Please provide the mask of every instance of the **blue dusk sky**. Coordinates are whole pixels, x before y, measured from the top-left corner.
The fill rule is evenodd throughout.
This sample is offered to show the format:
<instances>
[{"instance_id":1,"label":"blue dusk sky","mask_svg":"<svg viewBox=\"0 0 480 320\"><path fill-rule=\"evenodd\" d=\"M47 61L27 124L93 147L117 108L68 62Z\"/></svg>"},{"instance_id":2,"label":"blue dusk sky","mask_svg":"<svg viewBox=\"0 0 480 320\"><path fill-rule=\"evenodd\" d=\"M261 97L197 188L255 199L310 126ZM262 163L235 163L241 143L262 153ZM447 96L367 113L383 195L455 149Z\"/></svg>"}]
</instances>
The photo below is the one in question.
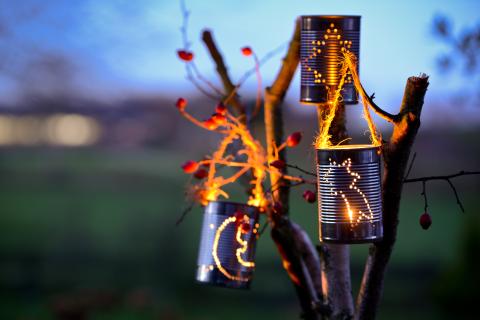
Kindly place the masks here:
<instances>
[{"instance_id":1,"label":"blue dusk sky","mask_svg":"<svg viewBox=\"0 0 480 320\"><path fill-rule=\"evenodd\" d=\"M32 0L12 1L2 0L0 6L0 102L12 104L27 93L56 94L71 94L109 101L135 95L159 95L174 99L177 95L194 96L193 87L185 78L184 66L176 57L175 51L183 46L179 29L182 21L178 0L113 0L109 1L87 0ZM473 27L480 22L480 4L476 0L383 1L349 0L335 1L313 0L240 0L186 0L191 16L188 33L192 41L197 63L203 73L216 82L217 78L212 65L199 38L202 29L211 28L226 59L233 79L237 79L252 65L252 61L240 54L239 47L250 45L260 56L288 41L292 33L295 17L305 14L345 14L362 16L361 51L361 78L367 90L376 92L377 101L386 105L399 105L406 78L424 72L431 76L431 84L427 100L448 109L453 97L467 91L473 98L478 81L472 81L460 70L447 74L438 72L435 59L449 49L432 35L432 22L435 14L445 14L453 20L455 31ZM283 52L270 60L261 68L266 85L277 72ZM291 101L298 99L298 73L288 96ZM244 94L254 94L255 85L253 77L245 85ZM478 114L477 102L466 106L474 116Z\"/></svg>"}]
</instances>

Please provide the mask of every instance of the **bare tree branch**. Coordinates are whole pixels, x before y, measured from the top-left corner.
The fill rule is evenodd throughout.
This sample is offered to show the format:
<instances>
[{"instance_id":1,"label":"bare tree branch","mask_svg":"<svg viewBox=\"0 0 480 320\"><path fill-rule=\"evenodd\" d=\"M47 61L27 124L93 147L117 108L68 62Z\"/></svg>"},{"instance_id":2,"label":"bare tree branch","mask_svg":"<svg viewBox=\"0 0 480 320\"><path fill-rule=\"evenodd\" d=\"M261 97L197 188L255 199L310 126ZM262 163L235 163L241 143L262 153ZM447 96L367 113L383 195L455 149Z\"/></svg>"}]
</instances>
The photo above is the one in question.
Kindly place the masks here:
<instances>
[{"instance_id":1,"label":"bare tree branch","mask_svg":"<svg viewBox=\"0 0 480 320\"><path fill-rule=\"evenodd\" d=\"M447 180L463 176L470 175L479 175L480 171L463 171L463 170L456 173L448 175L428 176L415 178L407 179L404 180L404 183L410 183L426 181L437 180Z\"/></svg>"},{"instance_id":2,"label":"bare tree branch","mask_svg":"<svg viewBox=\"0 0 480 320\"><path fill-rule=\"evenodd\" d=\"M422 74L418 77L410 77L407 82L399 114L402 116L394 122L394 128L389 142L383 146L384 168L382 201L383 205L383 219L384 237L381 241L371 246L369 252L357 301L355 319L363 320L375 318L383 289L385 271L392 252L396 237L402 188L411 148L414 142L420 123L420 117L426 92L428 87L428 76Z\"/></svg>"},{"instance_id":3,"label":"bare tree branch","mask_svg":"<svg viewBox=\"0 0 480 320\"><path fill-rule=\"evenodd\" d=\"M404 179L406 180L409 176L413 167L416 157L417 153L415 152L413 156L409 166L406 174Z\"/></svg>"},{"instance_id":4,"label":"bare tree branch","mask_svg":"<svg viewBox=\"0 0 480 320\"><path fill-rule=\"evenodd\" d=\"M272 189L272 197L283 205L283 213L270 213L272 224L271 234L282 258L283 264L296 290L302 309L302 318L307 319L318 319L318 309L322 304L318 295L318 288L322 284L318 281L320 274L315 274L319 269L317 264L319 260L315 251L310 250L312 246L307 244L310 240L304 237L300 227L292 223L288 218L289 188L289 182L281 177L287 173L284 168L281 173L270 173L270 185L279 187L274 191ZM300 24L297 19L295 30L281 68L273 84L265 90L265 100L264 104L266 137L268 158L269 163L275 159L275 145L280 145L283 139L283 114L280 106L293 77L299 62L300 36ZM284 150L279 153L279 159L285 162L286 158Z\"/></svg>"},{"instance_id":5,"label":"bare tree branch","mask_svg":"<svg viewBox=\"0 0 480 320\"><path fill-rule=\"evenodd\" d=\"M479 175L480 171L460 171L460 172L448 175L430 176L415 178L409 179L405 179L403 183L409 183L422 182L423 186L423 190L422 194L426 197L425 190L425 185L427 181L439 180L443 180L447 182L451 188L456 198L456 202L463 213L465 209L461 201L457 191L451 179L463 176L470 175Z\"/></svg>"},{"instance_id":6,"label":"bare tree branch","mask_svg":"<svg viewBox=\"0 0 480 320\"><path fill-rule=\"evenodd\" d=\"M236 91L236 87L231 80L226 66L223 58L213 38L212 32L209 30L204 30L202 33L202 39L208 50L212 59L215 63L217 72L222 82L227 96L229 96L234 91ZM237 115L245 115L245 107L241 103L237 94L235 93L231 100L231 103L234 107L236 109Z\"/></svg>"},{"instance_id":7,"label":"bare tree branch","mask_svg":"<svg viewBox=\"0 0 480 320\"><path fill-rule=\"evenodd\" d=\"M370 95L367 94L366 91L361 83L360 82L360 87L363 92L364 96L368 99L368 104L371 106L375 113L385 120L389 122L394 123L398 121L401 117L399 114L395 115L393 115L387 112L378 106L374 101L374 94Z\"/></svg>"},{"instance_id":8,"label":"bare tree branch","mask_svg":"<svg viewBox=\"0 0 480 320\"><path fill-rule=\"evenodd\" d=\"M301 172L314 177L316 177L318 176L314 173L301 168L299 166L290 164L286 164L287 167L295 169Z\"/></svg>"},{"instance_id":9,"label":"bare tree branch","mask_svg":"<svg viewBox=\"0 0 480 320\"><path fill-rule=\"evenodd\" d=\"M295 236L296 242L306 266L308 268L308 272L311 277L311 282L313 283L317 297L322 295L322 290L321 271L320 262L320 258L307 233L296 223L292 222L292 226L295 231ZM319 301L319 299L316 300Z\"/></svg>"},{"instance_id":10,"label":"bare tree branch","mask_svg":"<svg viewBox=\"0 0 480 320\"><path fill-rule=\"evenodd\" d=\"M176 226L180 225L183 221L184 219L187 215L192 210L195 203L192 201L183 211L179 218L178 218L176 222Z\"/></svg>"},{"instance_id":11,"label":"bare tree branch","mask_svg":"<svg viewBox=\"0 0 480 320\"><path fill-rule=\"evenodd\" d=\"M421 194L424 198L424 212L427 212L428 208L428 200L426 190L426 182L424 181L422 181L422 192Z\"/></svg>"},{"instance_id":12,"label":"bare tree branch","mask_svg":"<svg viewBox=\"0 0 480 320\"><path fill-rule=\"evenodd\" d=\"M449 178L447 181L451 188L456 198L456 201L462 212L466 212L465 211L464 207L460 199L456 189L454 185Z\"/></svg>"},{"instance_id":13,"label":"bare tree branch","mask_svg":"<svg viewBox=\"0 0 480 320\"><path fill-rule=\"evenodd\" d=\"M275 160L274 155L274 145L280 145L283 139L283 115L280 106L291 82L299 62L300 38L300 25L297 19L295 30L286 55L281 68L277 76L272 85L265 90L265 100L264 104L266 140L267 144L268 162ZM271 185L284 185L283 187L273 194L274 198L286 205L285 212L288 213L288 197L289 193L288 182L285 181L286 185L279 183L282 173L277 174L274 173L270 175ZM285 153L283 149L279 155L280 160L286 161ZM283 175L287 171L284 170Z\"/></svg>"},{"instance_id":14,"label":"bare tree branch","mask_svg":"<svg viewBox=\"0 0 480 320\"><path fill-rule=\"evenodd\" d=\"M201 92L208 97L214 100L219 100L219 98L216 94L221 96L223 95L219 89L217 88L201 74L196 66L194 61L190 61L185 63L185 67L187 75L187 79ZM180 0L180 8L182 15L182 24L180 30L182 37L183 45L185 50L190 50L191 42L188 37L188 23L190 15L190 12L187 8L184 0ZM205 88L197 81L196 77L203 82L215 92L213 93L210 92Z\"/></svg>"},{"instance_id":15,"label":"bare tree branch","mask_svg":"<svg viewBox=\"0 0 480 320\"><path fill-rule=\"evenodd\" d=\"M306 265L306 261L302 256L302 251L299 247L298 240L301 235L298 229L294 227L288 216L278 215L275 219L275 223L271 230L271 236L276 245L282 259L283 267L287 272L295 288L302 310L302 318L312 320L318 319L317 309L321 303L313 280L309 269ZM305 250L303 254L309 254Z\"/></svg>"}]
</instances>

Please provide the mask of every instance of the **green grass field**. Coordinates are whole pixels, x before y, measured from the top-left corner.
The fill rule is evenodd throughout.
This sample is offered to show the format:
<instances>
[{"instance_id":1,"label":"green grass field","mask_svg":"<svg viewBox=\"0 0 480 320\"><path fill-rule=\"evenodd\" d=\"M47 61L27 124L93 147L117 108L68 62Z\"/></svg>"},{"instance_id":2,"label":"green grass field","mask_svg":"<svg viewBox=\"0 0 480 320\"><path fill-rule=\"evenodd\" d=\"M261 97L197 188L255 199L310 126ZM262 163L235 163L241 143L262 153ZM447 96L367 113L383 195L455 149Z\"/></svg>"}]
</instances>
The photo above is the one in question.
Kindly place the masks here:
<instances>
[{"instance_id":1,"label":"green grass field","mask_svg":"<svg viewBox=\"0 0 480 320\"><path fill-rule=\"evenodd\" d=\"M197 207L178 228L174 223L185 205L182 194L188 179L177 166L186 158L173 151L49 150L13 149L0 152L0 233L0 319L54 319L51 311L82 300L91 319L295 319L299 312L295 295L267 231L260 240L257 252L257 268L251 292L236 291L198 286L193 282L202 210ZM436 298L436 288L443 275L464 260L458 250L464 242L463 230L471 223L478 225L476 206L478 183L476 179L465 179L458 187L468 214L461 214L447 185L438 182L430 187L430 209L433 219L432 228L426 232L419 227L418 218L424 208L419 185L407 186L402 204L398 241L386 279L385 295L379 319L437 319L443 313ZM292 218L306 228L316 244L316 206L302 202L300 195L303 188L292 192ZM357 290L368 245L352 246L352 270L355 290ZM100 296L95 303L83 301Z\"/></svg>"}]
</instances>

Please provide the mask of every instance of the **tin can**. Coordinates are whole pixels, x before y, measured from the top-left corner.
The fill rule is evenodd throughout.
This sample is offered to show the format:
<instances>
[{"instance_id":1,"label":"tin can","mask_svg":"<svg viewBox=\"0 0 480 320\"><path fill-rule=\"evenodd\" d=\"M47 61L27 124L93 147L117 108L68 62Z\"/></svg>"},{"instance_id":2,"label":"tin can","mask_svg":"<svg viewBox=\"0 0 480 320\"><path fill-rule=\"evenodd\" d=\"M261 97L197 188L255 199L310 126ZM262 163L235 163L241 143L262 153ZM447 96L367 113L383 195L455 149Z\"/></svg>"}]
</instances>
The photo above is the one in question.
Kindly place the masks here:
<instances>
[{"instance_id":1,"label":"tin can","mask_svg":"<svg viewBox=\"0 0 480 320\"><path fill-rule=\"evenodd\" d=\"M230 288L243 289L248 289L251 283L255 267L254 259L258 232L258 227L259 211L257 207L239 203L220 201L212 201L205 208L200 243L196 280L201 283Z\"/></svg>"},{"instance_id":2,"label":"tin can","mask_svg":"<svg viewBox=\"0 0 480 320\"><path fill-rule=\"evenodd\" d=\"M352 52L358 59L360 51L360 16L301 16L301 43L300 47L301 77L301 87L300 102L306 104L319 104L331 101L333 95L339 85L341 77L340 71L342 50L347 50ZM347 74L341 94L345 104L354 104L358 103L358 94L355 89L352 78Z\"/></svg>"},{"instance_id":3,"label":"tin can","mask_svg":"<svg viewBox=\"0 0 480 320\"><path fill-rule=\"evenodd\" d=\"M319 233L321 242L344 243L361 243L378 241L383 237L381 185L381 164L380 147L365 145L349 145L317 150L317 167L319 227Z\"/></svg>"}]
</instances>

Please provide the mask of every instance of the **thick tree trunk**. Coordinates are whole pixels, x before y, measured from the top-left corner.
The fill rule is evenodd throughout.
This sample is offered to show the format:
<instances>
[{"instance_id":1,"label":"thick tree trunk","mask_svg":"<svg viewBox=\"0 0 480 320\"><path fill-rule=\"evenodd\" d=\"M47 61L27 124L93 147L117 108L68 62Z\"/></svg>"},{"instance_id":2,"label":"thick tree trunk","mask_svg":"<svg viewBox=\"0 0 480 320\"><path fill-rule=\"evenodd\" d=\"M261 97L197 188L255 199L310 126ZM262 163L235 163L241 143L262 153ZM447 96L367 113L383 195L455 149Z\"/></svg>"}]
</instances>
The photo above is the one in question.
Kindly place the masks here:
<instances>
[{"instance_id":1,"label":"thick tree trunk","mask_svg":"<svg viewBox=\"0 0 480 320\"><path fill-rule=\"evenodd\" d=\"M350 259L349 245L322 244L319 248L322 265L322 282L323 298L330 308L330 313L324 316L325 319L352 319L354 312L354 306L351 288ZM345 105L340 105L331 126L330 131L332 143L336 144L349 137L346 128ZM324 106L318 106L318 116L319 126L323 120Z\"/></svg>"},{"instance_id":2,"label":"thick tree trunk","mask_svg":"<svg viewBox=\"0 0 480 320\"><path fill-rule=\"evenodd\" d=\"M317 310L321 305L319 298L321 293L320 270L319 265L314 265L320 261L316 252L302 229L288 219L289 201L289 185L280 174L270 173L270 185L276 190L272 194L274 201L281 203L283 209L281 213L270 212L269 216L272 223L271 235L281 255L283 265L287 272L296 290L302 310L302 318L316 320L318 316ZM299 63L300 31L299 21L297 21L295 30L288 51L281 68L273 84L265 90L264 112L267 149L269 162L273 160L273 144L280 145L283 140L283 115L281 104ZM286 161L285 152L281 152L279 156L281 160ZM286 168L282 173L286 174Z\"/></svg>"}]
</instances>

